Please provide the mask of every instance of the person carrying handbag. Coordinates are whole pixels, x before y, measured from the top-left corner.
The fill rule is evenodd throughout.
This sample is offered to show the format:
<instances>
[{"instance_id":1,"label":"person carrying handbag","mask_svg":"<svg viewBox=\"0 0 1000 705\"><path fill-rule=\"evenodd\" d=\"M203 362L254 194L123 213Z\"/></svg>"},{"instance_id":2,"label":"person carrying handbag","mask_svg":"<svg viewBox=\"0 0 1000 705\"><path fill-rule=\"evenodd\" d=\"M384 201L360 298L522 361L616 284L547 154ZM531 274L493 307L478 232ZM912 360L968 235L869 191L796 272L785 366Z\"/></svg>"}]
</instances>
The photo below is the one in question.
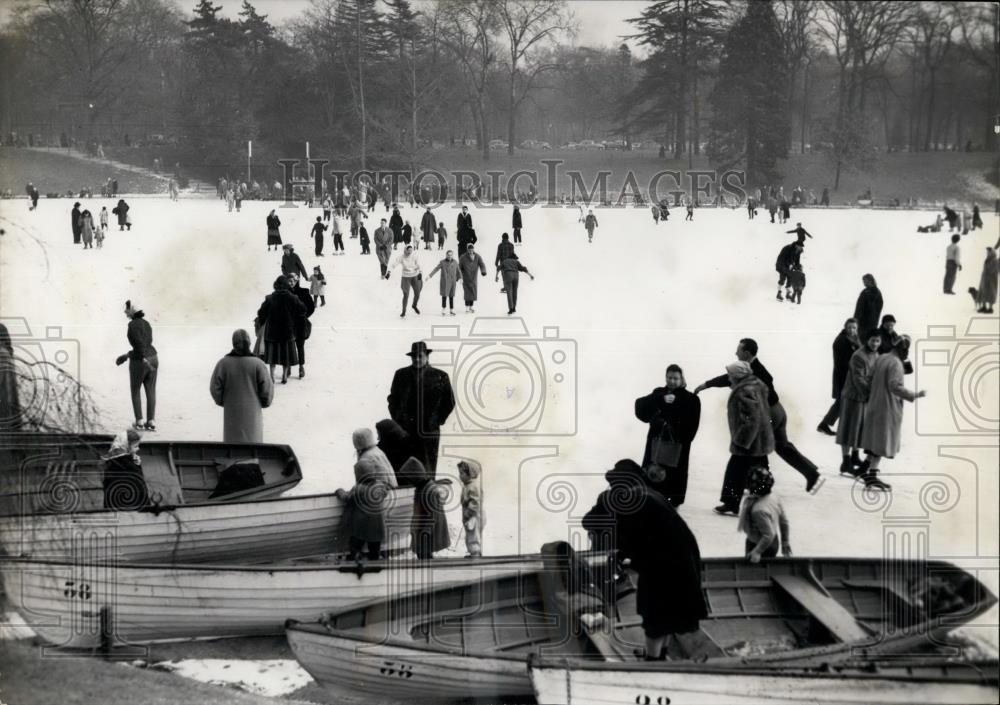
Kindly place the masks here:
<instances>
[{"instance_id":1,"label":"person carrying handbag","mask_svg":"<svg viewBox=\"0 0 1000 705\"><path fill-rule=\"evenodd\" d=\"M635 412L636 418L649 425L642 465L650 486L660 492L676 507L684 503L687 489L690 448L699 428L700 418L700 399L687 390L682 368L672 363L666 370L666 385L653 390L649 395L635 399Z\"/></svg>"}]
</instances>

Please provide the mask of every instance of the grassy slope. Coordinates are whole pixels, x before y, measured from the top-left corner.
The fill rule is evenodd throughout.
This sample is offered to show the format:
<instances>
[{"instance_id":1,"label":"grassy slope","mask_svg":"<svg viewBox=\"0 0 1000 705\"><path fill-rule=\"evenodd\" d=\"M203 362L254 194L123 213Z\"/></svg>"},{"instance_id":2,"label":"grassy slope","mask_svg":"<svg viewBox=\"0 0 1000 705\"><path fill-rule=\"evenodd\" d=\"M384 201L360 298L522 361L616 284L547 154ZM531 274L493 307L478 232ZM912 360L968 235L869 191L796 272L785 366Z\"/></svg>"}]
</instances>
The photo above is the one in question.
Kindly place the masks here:
<instances>
[{"instance_id":1,"label":"grassy slope","mask_svg":"<svg viewBox=\"0 0 1000 705\"><path fill-rule=\"evenodd\" d=\"M109 177L118 179L120 193L162 193L166 191L166 182L139 174L114 168L106 164L91 162L53 152L45 152L4 147L0 149L0 190L11 189L16 197L25 196L25 184L32 181L45 199L45 193L56 192L64 194L68 189L77 193L84 188L89 188L99 195L101 186Z\"/></svg>"},{"instance_id":2,"label":"grassy slope","mask_svg":"<svg viewBox=\"0 0 1000 705\"><path fill-rule=\"evenodd\" d=\"M923 202L959 201L964 202L978 201L991 211L993 199L1000 197L1000 190L984 182L999 155L985 152L943 152L939 153L898 153L882 155L876 167L868 173L844 172L839 190L830 194L834 205L850 204L869 187L878 200L918 198ZM561 193L569 193L572 183L567 171L578 171L586 188L590 188L597 174L602 171L610 172L608 183L610 193L617 193L630 170L644 193L657 172L670 170L686 173L689 162L659 159L654 151L623 152L617 151L519 151L514 155L492 153L489 162L483 162L477 150L468 148L430 151L423 155L420 167L448 171L464 170L485 175L486 171L499 171L509 175L523 169L539 174L539 192L547 194L548 169L541 160L562 160L557 172L556 188ZM162 193L165 187L163 182L127 172L117 172L105 165L64 157L57 154L3 148L0 152L0 189L10 188L20 196L28 179L34 181L43 193L91 186L96 191L107 176L118 176L121 192L138 193ZM798 185L814 190L818 196L826 185L832 187L833 173L823 155L793 155L781 164L786 192ZM149 168L154 154L162 153L163 163L169 163L168 148L122 149L108 156ZM706 161L702 156L694 161L695 170L711 171ZM661 191L672 191L674 181L668 177L660 182ZM212 182L225 171L221 166L218 174L196 174ZM689 178L681 176L681 186L687 191L690 187ZM235 173L241 173L242 166L234 165ZM327 169L337 169L338 165L332 162ZM518 184L526 188L528 181L523 180Z\"/></svg>"}]
</instances>

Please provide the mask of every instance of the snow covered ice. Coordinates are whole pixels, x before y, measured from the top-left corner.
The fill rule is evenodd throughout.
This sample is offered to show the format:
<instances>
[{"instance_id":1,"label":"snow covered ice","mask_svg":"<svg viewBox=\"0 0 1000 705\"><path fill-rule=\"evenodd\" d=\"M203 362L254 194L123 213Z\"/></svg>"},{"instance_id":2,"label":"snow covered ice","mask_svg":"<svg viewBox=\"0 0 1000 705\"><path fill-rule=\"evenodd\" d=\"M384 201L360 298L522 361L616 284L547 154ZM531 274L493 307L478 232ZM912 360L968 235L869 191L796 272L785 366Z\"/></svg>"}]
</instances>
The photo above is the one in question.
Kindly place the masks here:
<instances>
[{"instance_id":1,"label":"snow covered ice","mask_svg":"<svg viewBox=\"0 0 1000 705\"><path fill-rule=\"evenodd\" d=\"M934 215L930 212L796 209L787 225L747 220L745 210L696 209L694 221L654 224L648 208L594 209L600 224L590 245L575 208L523 207L524 243L516 252L537 279L521 278L517 312L538 348L542 382L498 357L479 387L452 379L459 405L469 405L469 418L516 416L518 407L546 399L540 430L570 431L570 435L483 436L459 432L454 413L442 441L439 475L457 476L456 461L469 455L484 464L485 554L536 551L544 541L583 536L578 522L604 484L603 473L622 457L640 459L647 427L633 416L633 401L661 384L668 363L681 364L689 388L723 372L742 336L755 338L789 417L788 436L828 479L818 496L806 495L802 477L774 455L771 465L790 519L795 555L884 556L888 550L919 551L972 568L996 593L998 542L997 407L1000 401L996 316L978 316L966 289L979 283L982 259L1000 231L997 215L985 215L985 229L964 237L955 297L940 293L948 233L916 234ZM23 200L0 203L0 300L3 318L24 317L37 337L54 327L79 344L79 376L98 394L104 431L117 431L132 422L127 371L113 362L126 349L124 303L128 298L147 313L159 354L157 439L222 440L222 410L214 405L207 388L214 363L230 349L230 335L236 327L248 330L279 269L281 252L267 252L264 218L277 203L244 201L242 213L227 213L223 201L128 197L134 224L131 233L112 227L101 251L73 246L68 217L73 200L42 200L34 213ZM425 338L434 349L430 364L450 369L434 326L459 326L465 339L472 324L510 326L492 264L501 232L510 232L511 207L470 209L489 276L481 278L476 313L441 317L438 280L425 277L445 252L418 250L425 280L419 314L400 319L399 269L381 282L376 256L361 256L358 240L344 236L347 256L333 256L328 232L324 258L314 258L310 230L320 209L278 207L283 241L293 244L309 270L319 263L328 281L327 304L313 314L305 377L277 386L274 404L264 411L264 441L290 444L302 463L304 479L294 494L325 492L353 483L351 431L387 416L386 400L393 371L409 363L410 342ZM892 496L865 497L838 473L839 448L814 429L831 402L831 343L852 311L865 272L873 273L900 331L915 338L908 387L926 389L929 396L905 407L901 454L883 463L881 475L893 484ZM700 429L692 447L688 497L681 510L708 556L737 554L744 543L734 520L713 514L728 454L725 390L705 390ZM798 220L813 234L801 257L808 280L801 306L775 301L775 256ZM923 365L922 350L934 350L928 362L962 346L965 368ZM437 208L450 233L446 246L455 250L455 207ZM454 551L462 554L458 497L451 502ZM900 534L926 536L926 548L893 548ZM386 214L381 204L365 223L370 234ZM417 230L422 210L403 207L402 214ZM81 199L82 207L96 213L111 200ZM987 336L977 342L966 334L972 319ZM996 606L978 624L997 624ZM929 326L939 339L926 342Z\"/></svg>"}]
</instances>

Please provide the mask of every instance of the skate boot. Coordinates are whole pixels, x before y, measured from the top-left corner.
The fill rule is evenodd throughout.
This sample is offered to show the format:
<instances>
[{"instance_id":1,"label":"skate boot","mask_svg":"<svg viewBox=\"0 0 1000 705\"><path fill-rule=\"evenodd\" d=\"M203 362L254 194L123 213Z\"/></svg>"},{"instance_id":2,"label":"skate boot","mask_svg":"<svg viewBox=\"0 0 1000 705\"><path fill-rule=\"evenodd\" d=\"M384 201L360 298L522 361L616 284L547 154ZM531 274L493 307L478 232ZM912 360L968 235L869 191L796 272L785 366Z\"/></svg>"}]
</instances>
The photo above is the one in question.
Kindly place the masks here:
<instances>
[{"instance_id":1,"label":"skate boot","mask_svg":"<svg viewBox=\"0 0 1000 705\"><path fill-rule=\"evenodd\" d=\"M817 431L828 436L835 436L836 434L829 426L828 424L821 422L817 427Z\"/></svg>"},{"instance_id":2,"label":"skate boot","mask_svg":"<svg viewBox=\"0 0 1000 705\"><path fill-rule=\"evenodd\" d=\"M779 301L783 301L784 299L782 295L781 291L778 291L776 296L776 300Z\"/></svg>"},{"instance_id":3,"label":"skate boot","mask_svg":"<svg viewBox=\"0 0 1000 705\"><path fill-rule=\"evenodd\" d=\"M846 476L854 478L858 476L858 472L851 460L850 456L844 456L839 470L840 474Z\"/></svg>"},{"instance_id":4,"label":"skate boot","mask_svg":"<svg viewBox=\"0 0 1000 705\"><path fill-rule=\"evenodd\" d=\"M867 473L864 478L865 488L868 489L878 491L891 491L891 485L879 479L875 473Z\"/></svg>"}]
</instances>

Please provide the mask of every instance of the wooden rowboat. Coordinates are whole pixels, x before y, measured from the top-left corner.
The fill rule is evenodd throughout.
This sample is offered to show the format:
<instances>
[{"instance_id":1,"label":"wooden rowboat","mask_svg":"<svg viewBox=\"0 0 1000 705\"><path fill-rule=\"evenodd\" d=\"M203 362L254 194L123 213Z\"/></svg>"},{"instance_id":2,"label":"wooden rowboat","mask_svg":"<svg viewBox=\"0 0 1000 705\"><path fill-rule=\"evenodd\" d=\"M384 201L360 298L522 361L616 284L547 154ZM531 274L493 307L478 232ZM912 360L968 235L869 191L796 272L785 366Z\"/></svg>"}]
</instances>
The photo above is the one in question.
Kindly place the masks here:
<instances>
[{"instance_id":1,"label":"wooden rowboat","mask_svg":"<svg viewBox=\"0 0 1000 705\"><path fill-rule=\"evenodd\" d=\"M277 496L301 482L301 468L290 446L272 444L144 441L141 446L142 471L151 503L162 506L188 505L212 501L236 501ZM97 435L80 436L32 433L0 435L0 517L61 513L105 509L103 454L109 449L113 437Z\"/></svg>"},{"instance_id":2,"label":"wooden rowboat","mask_svg":"<svg viewBox=\"0 0 1000 705\"><path fill-rule=\"evenodd\" d=\"M0 540L8 556L90 563L125 561L140 563L253 563L278 561L292 557L346 552L348 537L341 524L346 504L332 493L242 501L208 502L147 510L118 512L97 510L58 514L31 514L19 517L0 517ZM385 549L395 552L409 547L414 490L407 488L392 491L387 499L389 506L387 519L393 539L385 544Z\"/></svg>"},{"instance_id":3,"label":"wooden rowboat","mask_svg":"<svg viewBox=\"0 0 1000 705\"><path fill-rule=\"evenodd\" d=\"M682 705L746 705L766 703L821 703L825 705L910 705L914 703L970 705L975 703L994 704L1000 700L997 662L960 662L934 657L916 659L843 663L827 669L731 668L686 663L603 663L549 659L531 659L530 674L537 702L549 705L632 705L639 703Z\"/></svg>"},{"instance_id":4,"label":"wooden rowboat","mask_svg":"<svg viewBox=\"0 0 1000 705\"><path fill-rule=\"evenodd\" d=\"M499 576L539 570L543 564L540 555L485 558L442 558L431 560L380 560L358 564L329 557L251 566L234 565L77 563L18 559L1 564L7 601L39 636L50 644L70 648L89 648L175 639L283 634L286 619L317 620L332 608L341 609L379 595L384 597L461 582L492 580Z\"/></svg>"},{"instance_id":5,"label":"wooden rowboat","mask_svg":"<svg viewBox=\"0 0 1000 705\"><path fill-rule=\"evenodd\" d=\"M288 641L299 662L319 682L392 698L454 699L532 694L527 661L531 655L575 661L638 660L633 651L644 643L633 590L602 599L576 594L568 598L553 586L553 571L541 571L374 601L334 613L320 623L288 623ZM778 559L754 565L742 558L705 560L702 584L710 611L699 632L678 638L670 655L675 661L701 667L818 668L850 660L912 653L932 644L946 643L946 633L988 609L997 599L970 574L945 562L889 561L865 559ZM585 618L604 614L604 628L590 629Z\"/></svg>"}]
</instances>

